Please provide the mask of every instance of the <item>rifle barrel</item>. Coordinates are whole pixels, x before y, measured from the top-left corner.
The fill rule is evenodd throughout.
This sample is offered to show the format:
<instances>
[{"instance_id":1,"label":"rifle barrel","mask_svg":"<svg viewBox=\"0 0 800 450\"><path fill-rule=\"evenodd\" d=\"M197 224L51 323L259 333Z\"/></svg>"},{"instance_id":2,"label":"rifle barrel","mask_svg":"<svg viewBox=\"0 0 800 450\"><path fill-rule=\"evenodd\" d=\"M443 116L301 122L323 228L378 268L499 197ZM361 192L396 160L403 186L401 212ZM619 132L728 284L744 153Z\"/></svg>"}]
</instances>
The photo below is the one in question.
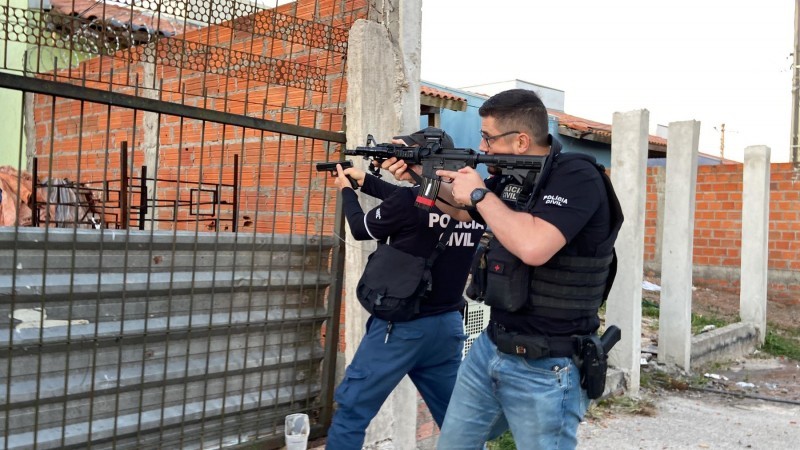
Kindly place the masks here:
<instances>
[{"instance_id":1,"label":"rifle barrel","mask_svg":"<svg viewBox=\"0 0 800 450\"><path fill-rule=\"evenodd\" d=\"M474 168L479 164L525 170L540 170L544 164L547 156L518 155L490 155L479 153L472 149L467 148L455 149L443 149L432 153L428 148L411 148L392 144L369 147L358 147L354 149L345 149L343 154L351 156L361 156L383 160L393 157L403 160L411 164L419 164L425 159L437 159L455 161L463 161L465 165Z\"/></svg>"}]
</instances>

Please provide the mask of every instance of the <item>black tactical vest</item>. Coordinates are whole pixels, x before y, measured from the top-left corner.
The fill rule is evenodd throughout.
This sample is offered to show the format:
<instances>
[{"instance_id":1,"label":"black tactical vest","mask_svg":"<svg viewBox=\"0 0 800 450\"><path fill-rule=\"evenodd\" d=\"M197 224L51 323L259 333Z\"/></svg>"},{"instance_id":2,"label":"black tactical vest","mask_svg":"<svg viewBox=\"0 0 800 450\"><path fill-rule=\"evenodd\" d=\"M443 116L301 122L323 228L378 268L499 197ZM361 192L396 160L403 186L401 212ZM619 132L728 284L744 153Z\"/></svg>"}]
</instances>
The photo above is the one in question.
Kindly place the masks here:
<instances>
[{"instance_id":1,"label":"black tactical vest","mask_svg":"<svg viewBox=\"0 0 800 450\"><path fill-rule=\"evenodd\" d=\"M563 255L563 249L541 267L530 267L530 275L529 305L535 314L544 317L571 320L596 315L600 307L608 296L616 274L617 262L613 246L623 221L622 210L612 185L602 165L597 164L594 157L578 153L566 153L555 155L552 165L568 164L581 160L589 162L597 168L605 186L609 203L611 224L609 237L598 246L594 256L571 256ZM544 173L531 198L531 202L535 201L537 192L553 169L552 166L548 173ZM529 203L528 210L534 205Z\"/></svg>"}]
</instances>

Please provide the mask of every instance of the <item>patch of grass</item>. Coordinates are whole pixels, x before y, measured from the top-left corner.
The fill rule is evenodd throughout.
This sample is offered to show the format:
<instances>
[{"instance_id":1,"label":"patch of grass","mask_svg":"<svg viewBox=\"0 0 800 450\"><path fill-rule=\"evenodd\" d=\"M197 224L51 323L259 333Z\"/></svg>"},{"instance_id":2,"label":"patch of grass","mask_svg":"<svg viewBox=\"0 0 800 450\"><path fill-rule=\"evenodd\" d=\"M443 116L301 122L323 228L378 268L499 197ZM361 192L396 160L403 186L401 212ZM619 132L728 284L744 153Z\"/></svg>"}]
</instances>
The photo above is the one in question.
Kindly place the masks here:
<instances>
[{"instance_id":1,"label":"patch of grass","mask_svg":"<svg viewBox=\"0 0 800 450\"><path fill-rule=\"evenodd\" d=\"M646 388L650 389L658 387L664 387L670 376L664 372L652 370L650 371L646 371L642 370L640 374L640 387Z\"/></svg>"},{"instance_id":2,"label":"patch of grass","mask_svg":"<svg viewBox=\"0 0 800 450\"><path fill-rule=\"evenodd\" d=\"M709 363L704 367L702 371L703 373L710 372L715 372L726 369L730 366L729 362L716 361Z\"/></svg>"},{"instance_id":3,"label":"patch of grass","mask_svg":"<svg viewBox=\"0 0 800 450\"><path fill-rule=\"evenodd\" d=\"M659 388L663 389L679 391L686 390L689 388L690 383L685 380L671 376L671 375L665 372L657 370L652 370L650 371L642 371L640 374L640 386L644 388L651 389Z\"/></svg>"},{"instance_id":4,"label":"patch of grass","mask_svg":"<svg viewBox=\"0 0 800 450\"><path fill-rule=\"evenodd\" d=\"M765 338L765 342L761 350L773 356L782 356L796 360L800 360L800 341L794 336L794 332L777 329L770 329L769 326Z\"/></svg>"},{"instance_id":5,"label":"patch of grass","mask_svg":"<svg viewBox=\"0 0 800 450\"><path fill-rule=\"evenodd\" d=\"M656 416L656 409L654 403L648 399L640 398L634 398L626 396L615 396L604 399L597 403L597 406L601 408L606 408L614 412L618 412L630 415Z\"/></svg>"},{"instance_id":6,"label":"patch of grass","mask_svg":"<svg viewBox=\"0 0 800 450\"><path fill-rule=\"evenodd\" d=\"M693 335L699 334L701 330L705 327L709 325L713 325L717 328L723 327L731 323L729 320L713 316L704 316L706 315L692 313L691 320L691 327ZM738 318L734 320L738 320Z\"/></svg>"},{"instance_id":7,"label":"patch of grass","mask_svg":"<svg viewBox=\"0 0 800 450\"><path fill-rule=\"evenodd\" d=\"M510 431L506 431L503 435L487 443L487 450L516 450L516 446L512 435Z\"/></svg>"},{"instance_id":8,"label":"patch of grass","mask_svg":"<svg viewBox=\"0 0 800 450\"><path fill-rule=\"evenodd\" d=\"M800 326L792 328L788 328L782 327L772 322L768 322L768 327L767 325L768 330L777 330L783 336L792 337L800 339Z\"/></svg>"},{"instance_id":9,"label":"patch of grass","mask_svg":"<svg viewBox=\"0 0 800 450\"><path fill-rule=\"evenodd\" d=\"M659 304L646 299L643 299L641 303L642 309L642 316L644 317L659 318Z\"/></svg>"},{"instance_id":10,"label":"patch of grass","mask_svg":"<svg viewBox=\"0 0 800 450\"><path fill-rule=\"evenodd\" d=\"M609 397L597 402L590 404L585 416L586 419L595 420L603 419L607 416L617 414L654 416L658 413L654 404L651 400L640 398L634 398L622 396Z\"/></svg>"},{"instance_id":11,"label":"patch of grass","mask_svg":"<svg viewBox=\"0 0 800 450\"><path fill-rule=\"evenodd\" d=\"M692 334L697 334L705 327L709 325L713 325L718 328L729 324L733 322L726 319L718 317L692 313L691 320L691 324ZM658 319L660 314L660 307L659 303L643 298L641 304L643 317L649 317ZM734 321L738 321L737 317Z\"/></svg>"}]
</instances>

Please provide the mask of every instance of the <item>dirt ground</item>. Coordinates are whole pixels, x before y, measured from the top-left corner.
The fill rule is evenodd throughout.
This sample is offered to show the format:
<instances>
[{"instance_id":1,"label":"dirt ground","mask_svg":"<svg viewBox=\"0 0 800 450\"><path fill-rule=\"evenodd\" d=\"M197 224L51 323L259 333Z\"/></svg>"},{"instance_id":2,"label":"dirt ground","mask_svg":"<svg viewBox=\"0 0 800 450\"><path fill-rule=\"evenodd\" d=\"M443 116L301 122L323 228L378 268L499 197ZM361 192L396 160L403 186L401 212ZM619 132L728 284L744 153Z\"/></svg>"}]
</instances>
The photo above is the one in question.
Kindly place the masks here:
<instances>
[{"instance_id":1,"label":"dirt ground","mask_svg":"<svg viewBox=\"0 0 800 450\"><path fill-rule=\"evenodd\" d=\"M721 449L736 448L779 449L795 448L800 431L800 361L758 353L738 360L717 364L685 377L694 386L687 390L688 384L678 389L648 388L640 391L648 400L649 412L645 414L615 408L599 413L599 417L590 417L581 425L579 449L683 449L706 448ZM737 320L739 312L739 294L699 286L693 289L693 313L722 320L731 323ZM767 315L768 326L773 326L786 330L797 330L800 326L800 304L792 306L769 300ZM642 349L657 349L657 319L643 317ZM657 304L660 300L660 292L643 290L643 298ZM308 449L324 449L326 439L322 438L309 443ZM645 281L661 286L659 277L646 276ZM643 375L658 369L643 366Z\"/></svg>"},{"instance_id":2,"label":"dirt ground","mask_svg":"<svg viewBox=\"0 0 800 450\"><path fill-rule=\"evenodd\" d=\"M779 401L800 402L800 362L782 357L774 357L758 352L738 360L713 365L693 375L707 381L707 389L745 396L752 398L764 398ZM699 286L693 288L692 312L697 315L722 319L731 323L737 320L739 309L739 294ZM768 300L767 313L768 327L797 331L800 327L800 305L790 305ZM656 319L644 317L642 343L643 349L657 346ZM660 299L660 292L643 290L643 299L658 303ZM656 277L646 276L644 280L660 286L660 279Z\"/></svg>"},{"instance_id":3,"label":"dirt ground","mask_svg":"<svg viewBox=\"0 0 800 450\"><path fill-rule=\"evenodd\" d=\"M662 380L640 389L641 402L626 403L621 398L595 410L579 428L579 450L656 449L736 449L743 448L766 449L795 449L800 435L800 362L782 357L775 357L759 351L752 355L733 361L714 364L690 374L670 373L669 379L659 377L670 370L653 363L642 367L642 379ZM692 313L733 323L737 319L739 308L739 294L696 286L693 290ZM800 326L800 305L788 306L784 303L769 301L767 314L768 328L797 331ZM643 317L642 351L657 349L657 318ZM643 290L643 299L659 304L659 292ZM644 279L660 287L660 279L650 276Z\"/></svg>"},{"instance_id":4,"label":"dirt ground","mask_svg":"<svg viewBox=\"0 0 800 450\"><path fill-rule=\"evenodd\" d=\"M723 318L733 321L739 315L739 292L730 292L699 286L693 288L692 308L694 313ZM768 299L767 312L767 320L769 324L773 324L784 329L795 329L800 327L800 302L796 305L788 305ZM659 292L649 291L643 291L643 299L659 301L660 297ZM660 278L652 276L644 276L645 280L660 286Z\"/></svg>"},{"instance_id":5,"label":"dirt ground","mask_svg":"<svg viewBox=\"0 0 800 450\"><path fill-rule=\"evenodd\" d=\"M578 450L634 450L745 449L778 450L796 449L800 430L800 405L738 398L705 393L671 391L654 399L652 414L617 414L609 411L600 419L587 420L579 426Z\"/></svg>"}]
</instances>

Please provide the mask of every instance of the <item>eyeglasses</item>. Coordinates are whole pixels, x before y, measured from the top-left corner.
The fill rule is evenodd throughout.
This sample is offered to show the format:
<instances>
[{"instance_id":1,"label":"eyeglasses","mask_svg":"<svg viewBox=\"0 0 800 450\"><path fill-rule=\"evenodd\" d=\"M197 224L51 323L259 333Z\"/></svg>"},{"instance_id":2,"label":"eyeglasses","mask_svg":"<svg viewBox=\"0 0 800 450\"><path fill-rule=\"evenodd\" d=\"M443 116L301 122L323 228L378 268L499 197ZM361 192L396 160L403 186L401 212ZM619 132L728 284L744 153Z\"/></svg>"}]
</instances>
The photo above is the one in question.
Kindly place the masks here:
<instances>
[{"instance_id":1,"label":"eyeglasses","mask_svg":"<svg viewBox=\"0 0 800 450\"><path fill-rule=\"evenodd\" d=\"M491 149L491 141L493 141L499 138L507 136L512 134L521 133L520 131L511 131L503 133L493 136L491 136L482 131L480 133L482 139L486 142L487 148Z\"/></svg>"}]
</instances>

